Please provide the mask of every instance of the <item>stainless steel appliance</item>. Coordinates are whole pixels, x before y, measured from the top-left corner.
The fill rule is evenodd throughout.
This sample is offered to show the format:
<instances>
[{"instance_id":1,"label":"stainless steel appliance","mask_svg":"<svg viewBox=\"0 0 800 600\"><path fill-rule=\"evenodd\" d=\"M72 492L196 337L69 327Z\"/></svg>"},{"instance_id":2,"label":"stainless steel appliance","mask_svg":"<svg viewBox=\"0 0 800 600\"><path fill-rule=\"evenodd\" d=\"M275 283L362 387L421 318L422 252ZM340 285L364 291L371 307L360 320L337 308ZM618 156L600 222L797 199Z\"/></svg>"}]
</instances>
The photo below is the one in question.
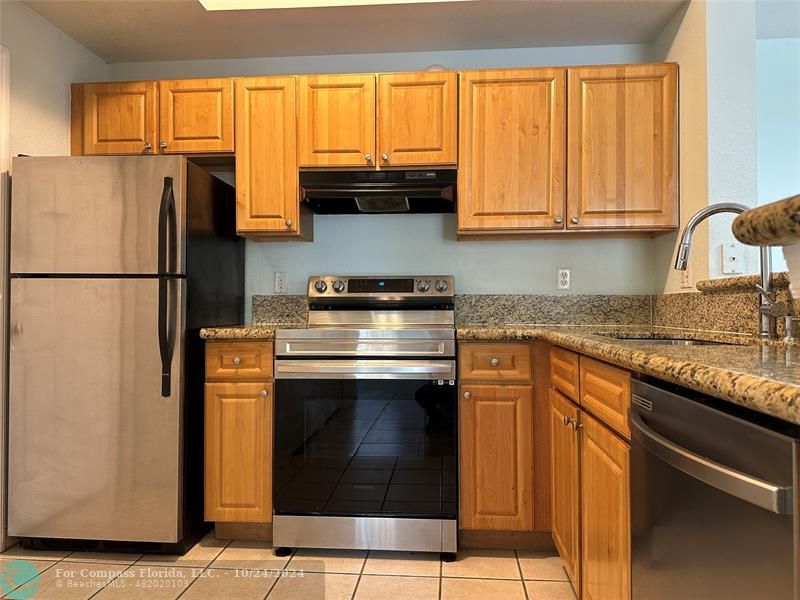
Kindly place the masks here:
<instances>
[{"instance_id":1,"label":"stainless steel appliance","mask_svg":"<svg viewBox=\"0 0 800 600\"><path fill-rule=\"evenodd\" d=\"M93 540L114 548L114 542L150 542L155 549L182 551L202 532L203 347L198 333L201 326L241 323L243 299L243 243L235 234L235 190L179 155L153 157L47 157L14 159L10 255L9 534L39 545L55 544L55 540Z\"/></svg>"},{"instance_id":2,"label":"stainless steel appliance","mask_svg":"<svg viewBox=\"0 0 800 600\"><path fill-rule=\"evenodd\" d=\"M631 496L633 587L633 600L673 600L677 598L696 598L706 600L799 600L800 558L797 485L800 462L797 427L661 382L634 380L630 424L632 437L631 460Z\"/></svg>"},{"instance_id":3,"label":"stainless steel appliance","mask_svg":"<svg viewBox=\"0 0 800 600\"><path fill-rule=\"evenodd\" d=\"M457 171L453 169L423 170L343 171L300 171L299 178L303 204L313 212L319 214L399 213L455 213Z\"/></svg>"},{"instance_id":4,"label":"stainless steel appliance","mask_svg":"<svg viewBox=\"0 0 800 600\"><path fill-rule=\"evenodd\" d=\"M325 276L309 278L309 328L276 330L273 546L287 548L302 547L431 551L455 554L457 542L457 418L453 278L446 276L384 277Z\"/></svg>"}]
</instances>

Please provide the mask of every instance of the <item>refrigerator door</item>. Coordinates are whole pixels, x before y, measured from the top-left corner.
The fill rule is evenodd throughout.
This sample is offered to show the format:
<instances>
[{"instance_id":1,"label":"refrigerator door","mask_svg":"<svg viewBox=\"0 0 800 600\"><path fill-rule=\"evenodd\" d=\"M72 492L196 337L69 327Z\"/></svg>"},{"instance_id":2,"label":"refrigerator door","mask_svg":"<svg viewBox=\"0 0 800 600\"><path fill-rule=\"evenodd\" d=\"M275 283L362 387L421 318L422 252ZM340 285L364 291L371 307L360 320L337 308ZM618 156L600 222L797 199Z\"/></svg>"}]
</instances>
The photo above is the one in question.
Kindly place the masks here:
<instances>
[{"instance_id":1,"label":"refrigerator door","mask_svg":"<svg viewBox=\"0 0 800 600\"><path fill-rule=\"evenodd\" d=\"M13 189L11 207L11 273L41 274L154 274L158 272L160 230L176 237L176 256L172 258L177 273L185 274L185 158L178 156L131 156L127 157L26 157L13 159ZM162 214L171 197L175 204L174 222Z\"/></svg>"},{"instance_id":2,"label":"refrigerator door","mask_svg":"<svg viewBox=\"0 0 800 600\"><path fill-rule=\"evenodd\" d=\"M8 532L13 536L105 540L176 542L182 537L182 423L184 343L185 279L132 278L19 278L11 280L9 431L9 489ZM163 395L162 355L159 338L169 339L173 331L174 349L167 362L167 396ZM168 305L159 311L159 286L165 288ZM160 312L166 315L167 334L159 336Z\"/></svg>"}]
</instances>

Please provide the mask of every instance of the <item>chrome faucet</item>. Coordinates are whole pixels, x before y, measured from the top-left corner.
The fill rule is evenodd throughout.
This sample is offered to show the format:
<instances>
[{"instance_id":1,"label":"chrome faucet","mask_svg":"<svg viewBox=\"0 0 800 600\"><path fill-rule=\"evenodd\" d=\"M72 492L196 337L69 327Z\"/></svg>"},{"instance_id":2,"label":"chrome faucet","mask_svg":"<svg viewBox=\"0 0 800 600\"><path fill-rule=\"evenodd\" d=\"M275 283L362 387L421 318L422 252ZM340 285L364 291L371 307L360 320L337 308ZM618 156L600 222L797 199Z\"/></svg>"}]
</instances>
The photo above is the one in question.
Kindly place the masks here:
<instances>
[{"instance_id":1,"label":"chrome faucet","mask_svg":"<svg viewBox=\"0 0 800 600\"><path fill-rule=\"evenodd\" d=\"M778 318L788 316L788 306L783 302L776 300L771 284L771 255L769 246L760 246L760 274L761 282L755 286L760 295L759 309L760 321L760 329L759 334L762 339L768 339L777 337L776 323ZM740 214L751 208L740 203L724 202L710 205L700 210L691 217L683 230L674 266L676 270L686 270L694 232L699 224L713 215L726 212Z\"/></svg>"}]
</instances>

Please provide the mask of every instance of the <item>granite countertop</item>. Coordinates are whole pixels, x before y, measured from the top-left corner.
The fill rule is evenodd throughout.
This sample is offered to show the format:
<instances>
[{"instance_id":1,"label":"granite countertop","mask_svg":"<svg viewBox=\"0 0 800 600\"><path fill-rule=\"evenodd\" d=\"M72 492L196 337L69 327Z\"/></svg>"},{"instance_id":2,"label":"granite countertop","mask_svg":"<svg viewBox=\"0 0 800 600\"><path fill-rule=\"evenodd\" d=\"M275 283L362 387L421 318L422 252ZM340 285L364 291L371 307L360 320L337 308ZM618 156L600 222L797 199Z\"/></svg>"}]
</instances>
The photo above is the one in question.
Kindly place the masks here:
<instances>
[{"instance_id":1,"label":"granite countertop","mask_svg":"<svg viewBox=\"0 0 800 600\"><path fill-rule=\"evenodd\" d=\"M779 245L797 242L800 238L800 194L779 201L751 209L738 216L733 222L732 227L734 235L740 242L751 245Z\"/></svg>"},{"instance_id":2,"label":"granite countertop","mask_svg":"<svg viewBox=\"0 0 800 600\"><path fill-rule=\"evenodd\" d=\"M624 368L678 384L795 424L800 424L800 345L762 344L753 338L719 339L730 344L677 346L632 342L605 336L614 335L653 335L648 331L629 328L566 327L530 325L521 324L497 327L481 325L457 327L456 333L459 340L543 340L599 359ZM201 337L208 340L233 339L273 339L275 329L286 325L259 325L249 326L208 328L201 330ZM674 333L670 332L670 337L684 337ZM599 328L604 335L597 335Z\"/></svg>"},{"instance_id":3,"label":"granite countertop","mask_svg":"<svg viewBox=\"0 0 800 600\"><path fill-rule=\"evenodd\" d=\"M750 344L673 346L626 341L563 328L527 326L489 328L479 327L458 327L457 335L460 340L524 340L541 339L628 369L669 381L795 424L800 424L800 346L761 344L752 339Z\"/></svg>"}]
</instances>

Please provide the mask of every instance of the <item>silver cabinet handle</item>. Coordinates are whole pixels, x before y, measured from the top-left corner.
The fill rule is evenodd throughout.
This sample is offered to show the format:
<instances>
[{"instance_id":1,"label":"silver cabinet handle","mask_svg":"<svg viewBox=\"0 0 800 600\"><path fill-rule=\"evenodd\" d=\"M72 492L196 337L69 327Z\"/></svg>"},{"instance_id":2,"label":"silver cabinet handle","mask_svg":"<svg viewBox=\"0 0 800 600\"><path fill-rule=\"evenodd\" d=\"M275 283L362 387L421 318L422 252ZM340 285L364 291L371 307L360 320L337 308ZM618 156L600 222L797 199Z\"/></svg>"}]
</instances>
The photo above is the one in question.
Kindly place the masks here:
<instances>
[{"instance_id":1,"label":"silver cabinet handle","mask_svg":"<svg viewBox=\"0 0 800 600\"><path fill-rule=\"evenodd\" d=\"M554 218L554 222L557 224L562 224L563 222L563 218L559 216L557 216Z\"/></svg>"},{"instance_id":2,"label":"silver cabinet handle","mask_svg":"<svg viewBox=\"0 0 800 600\"><path fill-rule=\"evenodd\" d=\"M632 410L629 417L629 421L632 437L643 445L645 449L665 463L702 482L734 497L777 514L792 514L792 486L784 486L767 481L718 463L695 453L663 437L648 426L638 414Z\"/></svg>"},{"instance_id":3,"label":"silver cabinet handle","mask_svg":"<svg viewBox=\"0 0 800 600\"><path fill-rule=\"evenodd\" d=\"M260 393L261 397L267 397L268 395L268 390L266 389L262 389Z\"/></svg>"},{"instance_id":4,"label":"silver cabinet handle","mask_svg":"<svg viewBox=\"0 0 800 600\"><path fill-rule=\"evenodd\" d=\"M381 157L383 161L388 161L389 159L389 155L387 153L383 153Z\"/></svg>"},{"instance_id":5,"label":"silver cabinet handle","mask_svg":"<svg viewBox=\"0 0 800 600\"><path fill-rule=\"evenodd\" d=\"M145 151L149 151L152 150L152 145L149 143L145 143L144 145L144 149Z\"/></svg>"},{"instance_id":6,"label":"silver cabinet handle","mask_svg":"<svg viewBox=\"0 0 800 600\"><path fill-rule=\"evenodd\" d=\"M367 162L371 162L372 160L372 155L369 153L368 152L365 156L365 159Z\"/></svg>"},{"instance_id":7,"label":"silver cabinet handle","mask_svg":"<svg viewBox=\"0 0 800 600\"><path fill-rule=\"evenodd\" d=\"M471 392L467 391L466 390L463 394L463 397L468 400L469 399L471 398Z\"/></svg>"},{"instance_id":8,"label":"silver cabinet handle","mask_svg":"<svg viewBox=\"0 0 800 600\"><path fill-rule=\"evenodd\" d=\"M570 425L571 420L568 416L564 415L562 419L564 425L566 426Z\"/></svg>"},{"instance_id":9,"label":"silver cabinet handle","mask_svg":"<svg viewBox=\"0 0 800 600\"><path fill-rule=\"evenodd\" d=\"M571 419L571 425L573 429L573 431L577 432L578 430L583 428L585 426L581 423L578 423L576 419Z\"/></svg>"},{"instance_id":10,"label":"silver cabinet handle","mask_svg":"<svg viewBox=\"0 0 800 600\"><path fill-rule=\"evenodd\" d=\"M500 361L499 358L495 357L492 357L490 360L490 364L492 367L496 367L498 366Z\"/></svg>"},{"instance_id":11,"label":"silver cabinet handle","mask_svg":"<svg viewBox=\"0 0 800 600\"><path fill-rule=\"evenodd\" d=\"M232 361L234 365L239 365L241 361L240 357L236 356L238 357L234 357Z\"/></svg>"},{"instance_id":12,"label":"silver cabinet handle","mask_svg":"<svg viewBox=\"0 0 800 600\"><path fill-rule=\"evenodd\" d=\"M294 222L290 219L286 219L285 224L287 227L291 227L293 223Z\"/></svg>"},{"instance_id":13,"label":"silver cabinet handle","mask_svg":"<svg viewBox=\"0 0 800 600\"><path fill-rule=\"evenodd\" d=\"M166 149L167 147L167 142L163 141L161 141L160 144L159 143L161 149Z\"/></svg>"},{"instance_id":14,"label":"silver cabinet handle","mask_svg":"<svg viewBox=\"0 0 800 600\"><path fill-rule=\"evenodd\" d=\"M572 224L578 224L579 222L579 218L577 217L572 217L570 220Z\"/></svg>"}]
</instances>

